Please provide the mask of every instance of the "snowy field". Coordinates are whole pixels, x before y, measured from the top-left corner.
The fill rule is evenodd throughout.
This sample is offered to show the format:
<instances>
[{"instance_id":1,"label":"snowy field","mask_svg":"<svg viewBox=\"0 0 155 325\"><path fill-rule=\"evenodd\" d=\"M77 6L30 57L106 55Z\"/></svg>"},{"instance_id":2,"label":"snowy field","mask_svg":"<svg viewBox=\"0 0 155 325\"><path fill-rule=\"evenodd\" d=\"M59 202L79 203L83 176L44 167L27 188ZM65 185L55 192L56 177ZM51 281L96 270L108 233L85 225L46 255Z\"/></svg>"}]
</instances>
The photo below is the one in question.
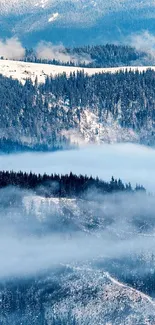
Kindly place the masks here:
<instances>
[{"instance_id":1,"label":"snowy field","mask_svg":"<svg viewBox=\"0 0 155 325\"><path fill-rule=\"evenodd\" d=\"M34 63L29 63L20 61L4 60L0 60L0 74L1 74L7 77L11 77L20 80L23 84L27 78L31 78L33 82L35 81L36 77L38 78L38 82L43 83L45 80L46 76L61 74L64 72L68 75L72 72L76 72L82 70L90 76L96 73L115 73L121 70L124 71L126 70L131 71L129 70L136 71L134 70L145 71L151 69L155 71L155 66L126 67L104 68L86 68L67 66L59 66L46 64Z\"/></svg>"}]
</instances>

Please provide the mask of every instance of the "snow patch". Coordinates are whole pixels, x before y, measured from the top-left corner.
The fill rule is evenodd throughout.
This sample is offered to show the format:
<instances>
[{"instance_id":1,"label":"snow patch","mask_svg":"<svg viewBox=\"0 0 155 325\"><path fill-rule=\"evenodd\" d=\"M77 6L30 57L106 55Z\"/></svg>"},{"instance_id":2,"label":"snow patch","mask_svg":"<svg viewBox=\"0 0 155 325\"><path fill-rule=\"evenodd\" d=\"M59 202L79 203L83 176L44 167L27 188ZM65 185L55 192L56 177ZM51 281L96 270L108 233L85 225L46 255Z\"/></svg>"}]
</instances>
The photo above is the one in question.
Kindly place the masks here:
<instances>
[{"instance_id":1,"label":"snow patch","mask_svg":"<svg viewBox=\"0 0 155 325\"><path fill-rule=\"evenodd\" d=\"M48 20L48 22L53 22L58 18L59 14L58 12L54 13Z\"/></svg>"}]
</instances>

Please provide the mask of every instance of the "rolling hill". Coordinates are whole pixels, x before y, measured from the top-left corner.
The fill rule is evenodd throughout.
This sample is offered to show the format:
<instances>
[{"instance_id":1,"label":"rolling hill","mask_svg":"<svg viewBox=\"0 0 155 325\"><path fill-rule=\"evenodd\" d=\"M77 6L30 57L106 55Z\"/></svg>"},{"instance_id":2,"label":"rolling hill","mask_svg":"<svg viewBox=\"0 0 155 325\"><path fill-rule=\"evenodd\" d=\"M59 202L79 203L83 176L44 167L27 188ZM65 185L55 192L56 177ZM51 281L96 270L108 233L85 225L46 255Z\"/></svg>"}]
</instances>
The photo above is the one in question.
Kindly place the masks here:
<instances>
[{"instance_id":1,"label":"rolling hill","mask_svg":"<svg viewBox=\"0 0 155 325\"><path fill-rule=\"evenodd\" d=\"M150 69L154 71L155 71L155 66L126 66L110 68L84 68L72 66L63 66L47 64L35 63L18 61L10 60L0 60L0 74L1 74L7 77L11 77L20 81L25 84L26 79L30 79L34 82L37 76L37 78L39 83L44 83L47 76L56 76L60 74L66 73L69 76L72 72L82 71L89 76L91 76L95 74L104 73L116 73L121 71L125 72L126 71L135 71L144 72Z\"/></svg>"}]
</instances>

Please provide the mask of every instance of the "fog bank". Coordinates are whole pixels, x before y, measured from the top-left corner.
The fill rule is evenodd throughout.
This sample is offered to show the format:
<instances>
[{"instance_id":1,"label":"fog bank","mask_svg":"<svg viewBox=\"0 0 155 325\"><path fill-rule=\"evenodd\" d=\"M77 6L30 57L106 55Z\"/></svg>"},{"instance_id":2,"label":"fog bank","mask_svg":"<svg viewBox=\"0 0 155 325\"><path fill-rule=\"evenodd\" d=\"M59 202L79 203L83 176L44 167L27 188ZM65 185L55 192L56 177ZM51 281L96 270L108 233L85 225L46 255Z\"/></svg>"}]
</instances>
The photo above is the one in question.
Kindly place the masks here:
<instances>
[{"instance_id":1,"label":"fog bank","mask_svg":"<svg viewBox=\"0 0 155 325\"><path fill-rule=\"evenodd\" d=\"M125 182L130 182L133 186L137 183L144 185L149 191L155 191L155 150L151 148L133 144L116 144L112 145L107 144L100 146L92 146L84 147L78 150L66 151L62 151L51 153L26 153L22 154L0 155L0 170L9 170L20 171L18 170L43 174L45 172L49 174L54 173L66 174L71 172L78 174L85 174L100 178L109 181L113 175L116 178L120 178Z\"/></svg>"}]
</instances>

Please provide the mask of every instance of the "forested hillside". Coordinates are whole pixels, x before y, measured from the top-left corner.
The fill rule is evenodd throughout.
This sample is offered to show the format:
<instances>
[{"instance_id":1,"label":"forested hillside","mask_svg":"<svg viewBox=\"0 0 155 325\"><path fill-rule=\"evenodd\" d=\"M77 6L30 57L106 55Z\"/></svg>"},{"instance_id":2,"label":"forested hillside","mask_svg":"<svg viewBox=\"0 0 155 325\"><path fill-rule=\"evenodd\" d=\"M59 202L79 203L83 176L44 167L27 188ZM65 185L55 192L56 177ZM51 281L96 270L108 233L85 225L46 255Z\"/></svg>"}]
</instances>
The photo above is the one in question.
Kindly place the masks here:
<instances>
[{"instance_id":1,"label":"forested hillside","mask_svg":"<svg viewBox=\"0 0 155 325\"><path fill-rule=\"evenodd\" d=\"M37 80L34 85L28 78L24 86L16 80L14 80L0 76L0 97L1 101L0 118L0 140L1 149L5 151L10 151L10 146L14 151L19 146L24 146L38 150L42 149L49 150L65 148L69 148L71 143L75 146L80 140L91 143L118 142L127 141L146 144L154 146L155 140L155 132L154 128L155 114L155 72L151 70L142 73L138 72L122 72L114 74L98 74L91 76L87 76L83 72L73 73L68 77L64 74L53 78L47 76L45 84L38 85ZM12 140L15 144L14 148Z\"/></svg>"}]
</instances>

